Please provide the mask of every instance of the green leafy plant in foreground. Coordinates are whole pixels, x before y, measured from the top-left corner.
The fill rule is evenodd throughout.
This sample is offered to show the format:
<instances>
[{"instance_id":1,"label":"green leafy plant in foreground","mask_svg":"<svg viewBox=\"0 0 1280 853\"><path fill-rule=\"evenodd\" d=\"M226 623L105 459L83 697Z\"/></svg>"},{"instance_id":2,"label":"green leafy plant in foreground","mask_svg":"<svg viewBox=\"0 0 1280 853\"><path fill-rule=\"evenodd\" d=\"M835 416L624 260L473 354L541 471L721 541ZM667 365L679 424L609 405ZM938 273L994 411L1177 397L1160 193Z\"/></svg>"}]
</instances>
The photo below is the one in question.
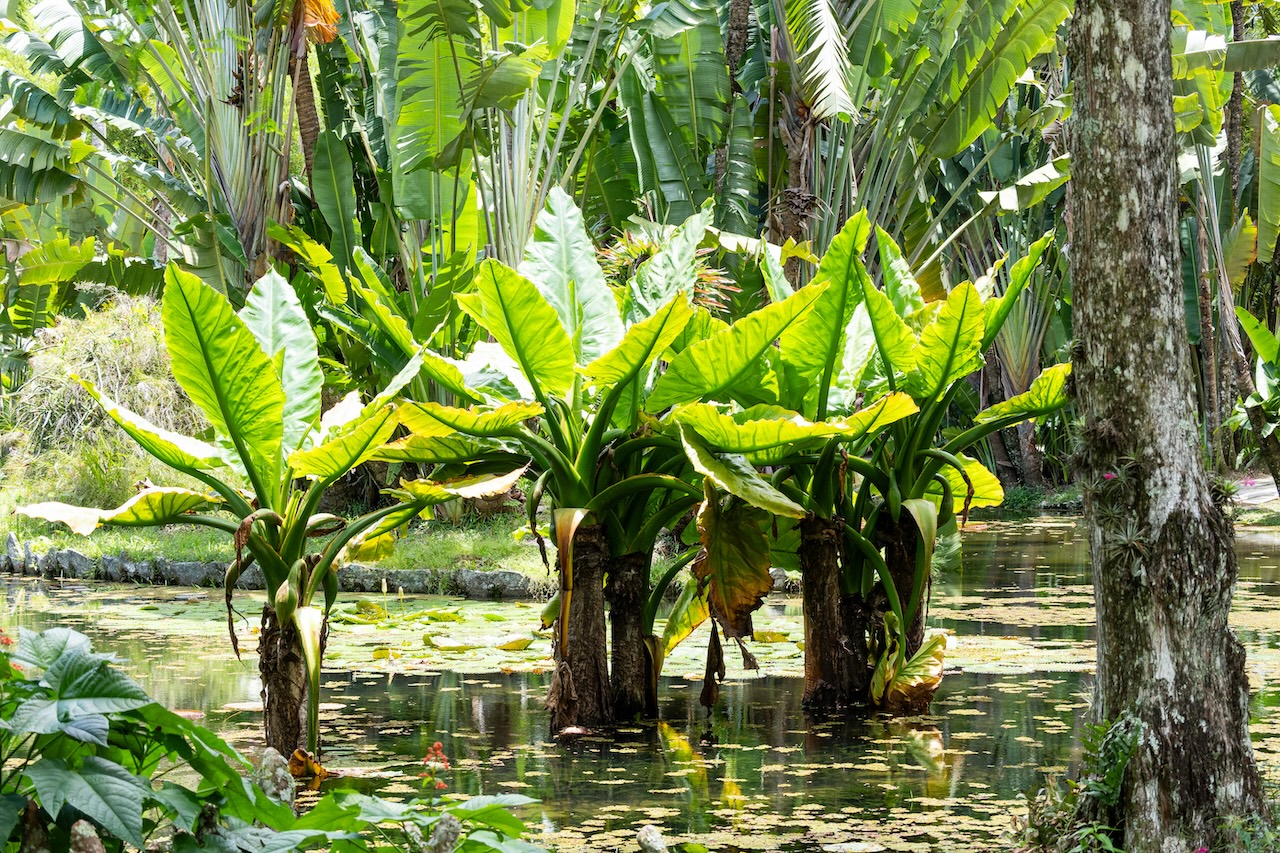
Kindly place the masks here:
<instances>
[{"instance_id":1,"label":"green leafy plant in foreground","mask_svg":"<svg viewBox=\"0 0 1280 853\"><path fill-rule=\"evenodd\" d=\"M433 797L398 803L348 791L332 791L299 817L291 809L292 780L269 784L270 795L247 777L254 769L217 735L153 702L135 682L114 666L113 655L94 652L87 637L64 627L38 633L22 631L16 644L0 630L0 851L89 849L94 836L108 852L147 848L166 835L174 852L321 849L354 853L425 849L424 838L454 840L449 849L471 853L534 853L542 849L519 840L526 827L507 809L535 802L521 795L479 797L446 806ZM192 787L161 778L175 765L194 772L198 779Z\"/></svg>"},{"instance_id":2,"label":"green leafy plant in foreground","mask_svg":"<svg viewBox=\"0 0 1280 853\"><path fill-rule=\"evenodd\" d=\"M387 444L400 422L395 396L421 370L422 356L412 359L384 391L366 405L353 392L321 416L322 379L313 331L291 286L272 271L255 283L238 315L224 295L172 264L167 271L161 319L176 381L212 424L212 442L165 431L103 396L88 380L78 380L103 408L143 448L167 466L198 481L210 491L149 486L118 508L106 510L49 502L19 508L26 515L62 523L84 536L104 525L131 527L194 524L222 530L233 537L236 555L227 571L225 586L232 643L236 644L231 608L232 590L242 574L254 563L261 569L267 591L258 646L267 743L286 756L301 742L301 705L307 705L307 748L318 756L319 675L328 613L338 596L338 565L358 549L386 550L394 530L434 505L459 497L477 497L506 492L523 470L461 475L449 481L413 480L387 491L396 501L351 520L317 511L324 491ZM246 494L237 485L246 480L251 486Z\"/></svg>"}]
</instances>

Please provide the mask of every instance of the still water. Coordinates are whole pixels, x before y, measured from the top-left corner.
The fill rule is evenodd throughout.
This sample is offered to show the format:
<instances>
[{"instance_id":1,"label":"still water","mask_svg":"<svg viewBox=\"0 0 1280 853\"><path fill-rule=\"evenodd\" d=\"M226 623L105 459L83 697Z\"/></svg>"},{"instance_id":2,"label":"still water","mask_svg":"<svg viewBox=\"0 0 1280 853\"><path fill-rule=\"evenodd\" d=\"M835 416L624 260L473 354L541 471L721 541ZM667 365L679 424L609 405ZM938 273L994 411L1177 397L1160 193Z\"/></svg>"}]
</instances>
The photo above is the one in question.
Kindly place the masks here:
<instances>
[{"instance_id":1,"label":"still water","mask_svg":"<svg viewBox=\"0 0 1280 853\"><path fill-rule=\"evenodd\" d=\"M635 851L635 829L652 822L672 841L696 842L712 850L815 850L834 843L852 850L953 850L998 847L1015 814L1026 811L1020 798L1077 761L1092 681L1092 598L1081 531L1070 519L973 526L965 536L962 566L934 584L931 626L954 634L947 674L929 716L903 720L808 720L800 707L803 634L798 601L775 595L756 617L758 672L735 671L730 650L730 677L711 716L698 705L705 628L672 654L662 681L662 724L630 726L608 736L553 745L541 701L549 677L548 640L536 632L538 606L375 594L367 599L363 616L333 627L323 688L326 762L345 774L333 782L395 796L415 793L421 756L438 739L451 759L450 792L461 795L518 792L542 801L522 814L544 845L556 850ZM193 710L248 754L256 751L260 721L252 620L238 620L244 662L230 654L220 593L186 589L17 583L8 587L2 621L33 628L68 625L87 632L101 650L114 650L153 697L172 708ZM1256 750L1274 777L1280 764L1280 535L1242 532L1238 539L1242 570L1233 623L1249 651ZM237 599L241 614L254 614L257 602L247 593Z\"/></svg>"}]
</instances>

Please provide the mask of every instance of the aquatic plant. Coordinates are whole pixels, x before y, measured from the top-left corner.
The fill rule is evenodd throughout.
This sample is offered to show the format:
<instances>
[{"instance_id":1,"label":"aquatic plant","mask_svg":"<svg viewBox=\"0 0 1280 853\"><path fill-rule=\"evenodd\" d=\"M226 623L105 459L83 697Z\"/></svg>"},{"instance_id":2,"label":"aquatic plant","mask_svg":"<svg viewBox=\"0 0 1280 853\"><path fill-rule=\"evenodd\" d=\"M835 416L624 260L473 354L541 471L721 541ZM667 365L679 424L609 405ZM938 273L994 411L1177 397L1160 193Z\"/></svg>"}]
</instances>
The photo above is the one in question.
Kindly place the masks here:
<instances>
[{"instance_id":1,"label":"aquatic plant","mask_svg":"<svg viewBox=\"0 0 1280 853\"><path fill-rule=\"evenodd\" d=\"M978 413L969 426L943 430L948 412L1028 282L1049 238L1042 239L1012 268L1006 292L996 296L990 276L957 285L946 299L928 302L897 245L884 231L876 230L882 288L877 288L862 259L873 230L865 212L850 219L823 258L813 282L796 294L815 293L814 310L782 333L776 362L707 397L720 404L690 403L668 415L681 429L696 465L719 460L718 485L743 501L780 518L777 550L794 550L801 566L806 618L806 704L816 710L863 704L907 710L928 703L942 670L928 661L942 652L936 645L920 658L935 547L940 536L954 531L971 508L998 505L1004 495L996 476L964 452L998 430L1054 412L1065 404L1069 363L1046 368L1027 392ZM881 629L890 623L897 637L881 642ZM769 480L759 477L752 466L769 466Z\"/></svg>"},{"instance_id":2,"label":"aquatic plant","mask_svg":"<svg viewBox=\"0 0 1280 853\"><path fill-rule=\"evenodd\" d=\"M318 511L323 492L389 442L401 419L395 396L421 369L423 357L414 358L384 391L366 405L355 392L321 415L322 378L313 331L293 289L279 274L270 271L255 283L238 315L225 296L192 275L169 265L161 315L175 379L212 425L213 443L171 432L115 403L85 378L78 381L124 431L160 462L206 487L208 491L143 484L139 493L115 509L103 510L45 501L18 509L28 516L66 524L74 532L87 536L104 524L128 527L192 524L218 529L232 536L236 552L225 578L229 633L238 652L231 607L235 583L254 563L260 568L268 589L259 642L267 743L285 755L291 755L301 740L300 708L307 702L307 750L318 759L319 682L327 615L338 597L337 567L355 552L383 553L393 545L392 532L432 506L454 498L505 493L523 472L519 465L469 476L464 470L451 480L405 480L385 493L395 501L351 520Z\"/></svg>"}]
</instances>

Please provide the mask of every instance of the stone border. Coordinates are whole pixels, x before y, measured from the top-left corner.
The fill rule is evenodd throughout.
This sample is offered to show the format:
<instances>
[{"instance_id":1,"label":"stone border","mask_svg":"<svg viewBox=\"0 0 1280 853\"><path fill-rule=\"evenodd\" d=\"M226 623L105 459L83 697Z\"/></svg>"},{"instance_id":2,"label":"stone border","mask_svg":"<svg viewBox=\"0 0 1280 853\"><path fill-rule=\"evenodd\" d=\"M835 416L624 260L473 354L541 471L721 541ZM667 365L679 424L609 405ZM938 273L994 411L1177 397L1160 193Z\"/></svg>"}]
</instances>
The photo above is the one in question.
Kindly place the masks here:
<instances>
[{"instance_id":1,"label":"stone border","mask_svg":"<svg viewBox=\"0 0 1280 853\"><path fill-rule=\"evenodd\" d=\"M93 558L72 549L51 548L47 553L37 554L30 543L20 543L14 533L10 532L0 556L0 571L26 576L198 587L222 587L227 565L222 562L172 561L162 557L136 560L124 555ZM339 571L340 588L347 592L371 593L402 590L406 593L459 595L472 599L534 599L547 597L550 584L544 587L519 572L507 570L480 571L469 569L442 570L428 569L408 569L389 571L358 564L348 564ZM241 576L236 588L258 590L265 588L260 570L255 566Z\"/></svg>"}]
</instances>

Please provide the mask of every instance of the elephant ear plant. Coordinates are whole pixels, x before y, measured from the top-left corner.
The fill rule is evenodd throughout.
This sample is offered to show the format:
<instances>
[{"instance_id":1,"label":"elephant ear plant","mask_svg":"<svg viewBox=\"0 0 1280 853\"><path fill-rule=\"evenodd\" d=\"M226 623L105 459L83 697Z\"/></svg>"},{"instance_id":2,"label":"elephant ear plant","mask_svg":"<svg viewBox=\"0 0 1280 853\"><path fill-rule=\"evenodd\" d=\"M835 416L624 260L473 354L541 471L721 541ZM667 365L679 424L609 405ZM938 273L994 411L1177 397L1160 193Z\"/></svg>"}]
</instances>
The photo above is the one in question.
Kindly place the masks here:
<instances>
[{"instance_id":1,"label":"elephant ear plant","mask_svg":"<svg viewBox=\"0 0 1280 853\"><path fill-rule=\"evenodd\" d=\"M924 641L924 623L936 539L974 506L996 506L1003 497L997 478L963 452L998 430L1051 413L1065 403L1066 364L1047 369L1029 391L979 413L967 428L945 426L952 401L975 370L1028 280L1048 240L1042 240L1012 268L1006 293L994 296L985 282L957 284L946 299L927 303L895 243L881 230L877 235L883 289L877 288L861 259L873 230L866 214L852 217L825 254L813 283L800 291L824 287L813 311L781 336L776 381L675 408L667 418L685 432L685 444L700 470L734 461L743 478L709 474L722 489L778 517L783 540L793 541L801 569L805 620L805 705L814 711L864 705L887 711L911 711L927 704L941 677L942 640ZM778 405L739 406L768 392ZM754 468L768 468L770 493L762 490ZM791 518L799 530L785 534Z\"/></svg>"},{"instance_id":2,"label":"elephant ear plant","mask_svg":"<svg viewBox=\"0 0 1280 853\"><path fill-rule=\"evenodd\" d=\"M25 515L63 523L84 536L103 526L156 526L194 524L220 529L233 537L236 554L226 573L225 588L233 646L237 644L231 620L231 592L243 572L257 563L268 591L259 638L259 667L263 685L265 735L268 745L289 756L301 743L301 712L305 699L308 751L318 758L319 674L329 612L338 594L338 566L354 549L386 546L390 533L433 505L461 496L472 497L506 492L522 472L466 476L449 481L414 480L388 492L396 501L352 520L317 511L324 490L372 456L390 440L400 421L394 397L422 368L421 353L376 398L364 405L354 392L321 416L322 378L314 335L294 291L280 275L270 271L254 284L239 315L215 289L172 265L167 270L161 318L176 380L213 425L213 443L168 432L115 404L85 379L77 379L112 418L156 459L207 487L208 491L148 486L119 508L104 510L47 502L20 508Z\"/></svg>"}]
</instances>

